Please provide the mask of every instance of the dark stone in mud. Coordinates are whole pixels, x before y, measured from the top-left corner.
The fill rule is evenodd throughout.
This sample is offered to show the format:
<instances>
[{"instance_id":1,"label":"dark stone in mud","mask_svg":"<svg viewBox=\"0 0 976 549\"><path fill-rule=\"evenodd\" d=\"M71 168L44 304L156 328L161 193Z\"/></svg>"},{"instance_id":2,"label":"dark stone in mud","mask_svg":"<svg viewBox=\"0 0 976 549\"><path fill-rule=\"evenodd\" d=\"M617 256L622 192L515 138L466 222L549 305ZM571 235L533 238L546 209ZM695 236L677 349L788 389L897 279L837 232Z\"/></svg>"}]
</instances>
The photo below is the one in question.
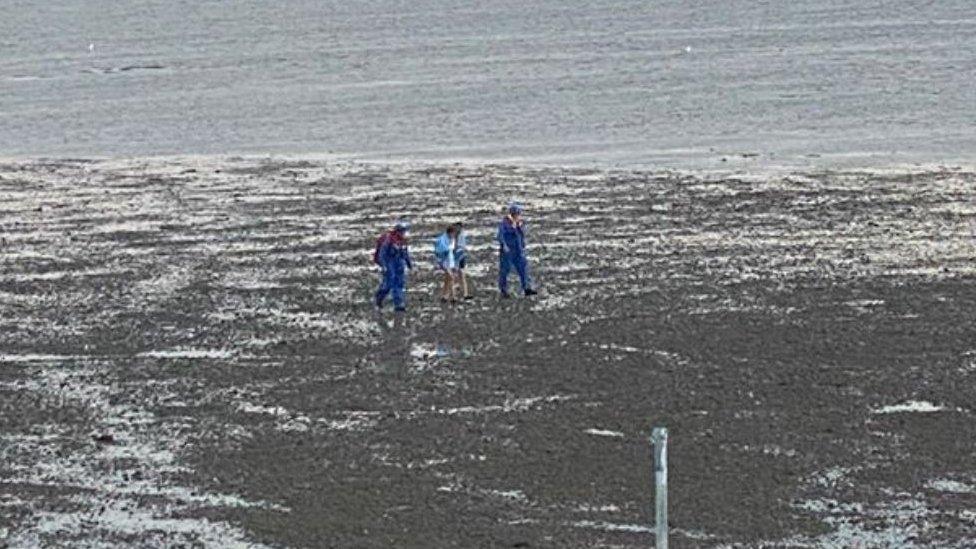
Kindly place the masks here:
<instances>
[{"instance_id":1,"label":"dark stone in mud","mask_svg":"<svg viewBox=\"0 0 976 549\"><path fill-rule=\"evenodd\" d=\"M116 442L114 435L110 433L98 433L92 435L92 439L96 442L100 444L110 445Z\"/></svg>"}]
</instances>

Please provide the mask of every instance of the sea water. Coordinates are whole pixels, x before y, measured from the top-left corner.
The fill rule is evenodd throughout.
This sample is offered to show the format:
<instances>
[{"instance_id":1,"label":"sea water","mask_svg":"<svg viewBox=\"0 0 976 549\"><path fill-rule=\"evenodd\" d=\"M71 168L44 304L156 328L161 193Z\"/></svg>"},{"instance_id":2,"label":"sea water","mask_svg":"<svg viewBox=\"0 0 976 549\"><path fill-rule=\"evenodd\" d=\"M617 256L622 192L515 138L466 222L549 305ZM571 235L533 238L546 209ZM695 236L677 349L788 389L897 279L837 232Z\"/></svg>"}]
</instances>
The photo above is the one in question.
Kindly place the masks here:
<instances>
[{"instance_id":1,"label":"sea water","mask_svg":"<svg viewBox=\"0 0 976 549\"><path fill-rule=\"evenodd\" d=\"M910 162L963 162L976 156L976 18L971 0L858 2L834 0L795 2L744 0L659 1L503 0L494 1L182 0L3 0L0 21L0 156L131 156L184 154L316 154L378 160L461 160L618 166L886 165Z\"/></svg>"}]
</instances>

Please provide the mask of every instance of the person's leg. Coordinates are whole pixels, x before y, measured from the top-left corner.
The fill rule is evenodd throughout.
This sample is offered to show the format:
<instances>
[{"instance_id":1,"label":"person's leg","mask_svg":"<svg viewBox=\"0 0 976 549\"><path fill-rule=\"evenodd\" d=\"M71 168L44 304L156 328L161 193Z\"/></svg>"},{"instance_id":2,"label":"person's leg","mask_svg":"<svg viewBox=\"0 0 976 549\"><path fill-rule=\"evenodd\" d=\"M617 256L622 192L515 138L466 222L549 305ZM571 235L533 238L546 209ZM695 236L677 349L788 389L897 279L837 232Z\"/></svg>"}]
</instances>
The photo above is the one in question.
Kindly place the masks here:
<instances>
[{"instance_id":1,"label":"person's leg","mask_svg":"<svg viewBox=\"0 0 976 549\"><path fill-rule=\"evenodd\" d=\"M532 292L532 282L528 270L528 261L524 254L520 254L514 261L515 265L523 292Z\"/></svg>"},{"instance_id":2,"label":"person's leg","mask_svg":"<svg viewBox=\"0 0 976 549\"><path fill-rule=\"evenodd\" d=\"M395 311L406 311L405 293L405 289L402 285L400 286L395 286L393 290L392 290L394 306Z\"/></svg>"},{"instance_id":3,"label":"person's leg","mask_svg":"<svg viewBox=\"0 0 976 549\"><path fill-rule=\"evenodd\" d=\"M453 269L450 274L451 277L450 282L450 297L451 301L458 301L458 293L460 282L460 271L456 269Z\"/></svg>"},{"instance_id":4,"label":"person's leg","mask_svg":"<svg viewBox=\"0 0 976 549\"><path fill-rule=\"evenodd\" d=\"M444 269L443 274L443 278L441 290L441 299L446 300L453 296L453 285L454 283L449 270Z\"/></svg>"},{"instance_id":5,"label":"person's leg","mask_svg":"<svg viewBox=\"0 0 976 549\"><path fill-rule=\"evenodd\" d=\"M382 307L384 301L391 289L389 270L383 272L379 286L374 296L374 304L378 307Z\"/></svg>"},{"instance_id":6,"label":"person's leg","mask_svg":"<svg viewBox=\"0 0 976 549\"><path fill-rule=\"evenodd\" d=\"M406 276L404 272L400 272L395 275L392 286L392 290L394 306L396 311L404 311L406 307L405 292Z\"/></svg>"},{"instance_id":7,"label":"person's leg","mask_svg":"<svg viewBox=\"0 0 976 549\"><path fill-rule=\"evenodd\" d=\"M471 295L466 274L465 275L466 261L466 253L461 253L458 260L458 267L456 275L457 281L461 286L462 296L465 299L471 299Z\"/></svg>"},{"instance_id":8,"label":"person's leg","mask_svg":"<svg viewBox=\"0 0 976 549\"><path fill-rule=\"evenodd\" d=\"M464 299L469 299L472 297L468 283L465 271L463 269L458 271L458 275L462 291L462 295Z\"/></svg>"},{"instance_id":9,"label":"person's leg","mask_svg":"<svg viewBox=\"0 0 976 549\"><path fill-rule=\"evenodd\" d=\"M406 280L402 276L393 286L393 310L398 311L407 311L407 295Z\"/></svg>"},{"instance_id":10,"label":"person's leg","mask_svg":"<svg viewBox=\"0 0 976 549\"><path fill-rule=\"evenodd\" d=\"M499 290L502 295L508 295L508 278L512 265L507 253L499 253L499 277L498 282Z\"/></svg>"}]
</instances>

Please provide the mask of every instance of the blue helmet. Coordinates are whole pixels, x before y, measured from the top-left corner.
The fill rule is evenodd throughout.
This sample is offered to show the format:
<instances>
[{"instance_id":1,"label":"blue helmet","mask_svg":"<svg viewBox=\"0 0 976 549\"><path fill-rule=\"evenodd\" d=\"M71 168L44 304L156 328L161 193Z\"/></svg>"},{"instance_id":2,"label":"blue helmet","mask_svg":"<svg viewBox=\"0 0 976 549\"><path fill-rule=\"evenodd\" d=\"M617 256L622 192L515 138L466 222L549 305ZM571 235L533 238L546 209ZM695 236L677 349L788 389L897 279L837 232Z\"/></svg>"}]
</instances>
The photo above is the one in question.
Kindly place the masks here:
<instances>
[{"instance_id":1,"label":"blue helmet","mask_svg":"<svg viewBox=\"0 0 976 549\"><path fill-rule=\"evenodd\" d=\"M411 226L410 222L404 219L401 219L396 222L394 226L394 230L401 233L404 233L410 230Z\"/></svg>"},{"instance_id":2,"label":"blue helmet","mask_svg":"<svg viewBox=\"0 0 976 549\"><path fill-rule=\"evenodd\" d=\"M515 215L522 214L524 210L524 208L522 204L516 201L511 201L508 206L508 212Z\"/></svg>"}]
</instances>

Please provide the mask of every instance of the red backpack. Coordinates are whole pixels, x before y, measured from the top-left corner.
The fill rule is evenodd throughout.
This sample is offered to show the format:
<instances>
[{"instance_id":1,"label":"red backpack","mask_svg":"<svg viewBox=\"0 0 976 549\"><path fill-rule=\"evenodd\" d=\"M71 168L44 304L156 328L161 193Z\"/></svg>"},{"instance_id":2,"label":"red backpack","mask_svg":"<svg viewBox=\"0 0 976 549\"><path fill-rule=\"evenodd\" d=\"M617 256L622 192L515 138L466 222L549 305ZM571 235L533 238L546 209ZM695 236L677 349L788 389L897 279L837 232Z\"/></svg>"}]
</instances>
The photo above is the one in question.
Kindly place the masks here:
<instances>
[{"instance_id":1,"label":"red backpack","mask_svg":"<svg viewBox=\"0 0 976 549\"><path fill-rule=\"evenodd\" d=\"M378 265L380 264L380 255L381 249L385 243L386 243L390 236L390 232L385 232L377 238L374 251L373 258L374 263Z\"/></svg>"}]
</instances>

